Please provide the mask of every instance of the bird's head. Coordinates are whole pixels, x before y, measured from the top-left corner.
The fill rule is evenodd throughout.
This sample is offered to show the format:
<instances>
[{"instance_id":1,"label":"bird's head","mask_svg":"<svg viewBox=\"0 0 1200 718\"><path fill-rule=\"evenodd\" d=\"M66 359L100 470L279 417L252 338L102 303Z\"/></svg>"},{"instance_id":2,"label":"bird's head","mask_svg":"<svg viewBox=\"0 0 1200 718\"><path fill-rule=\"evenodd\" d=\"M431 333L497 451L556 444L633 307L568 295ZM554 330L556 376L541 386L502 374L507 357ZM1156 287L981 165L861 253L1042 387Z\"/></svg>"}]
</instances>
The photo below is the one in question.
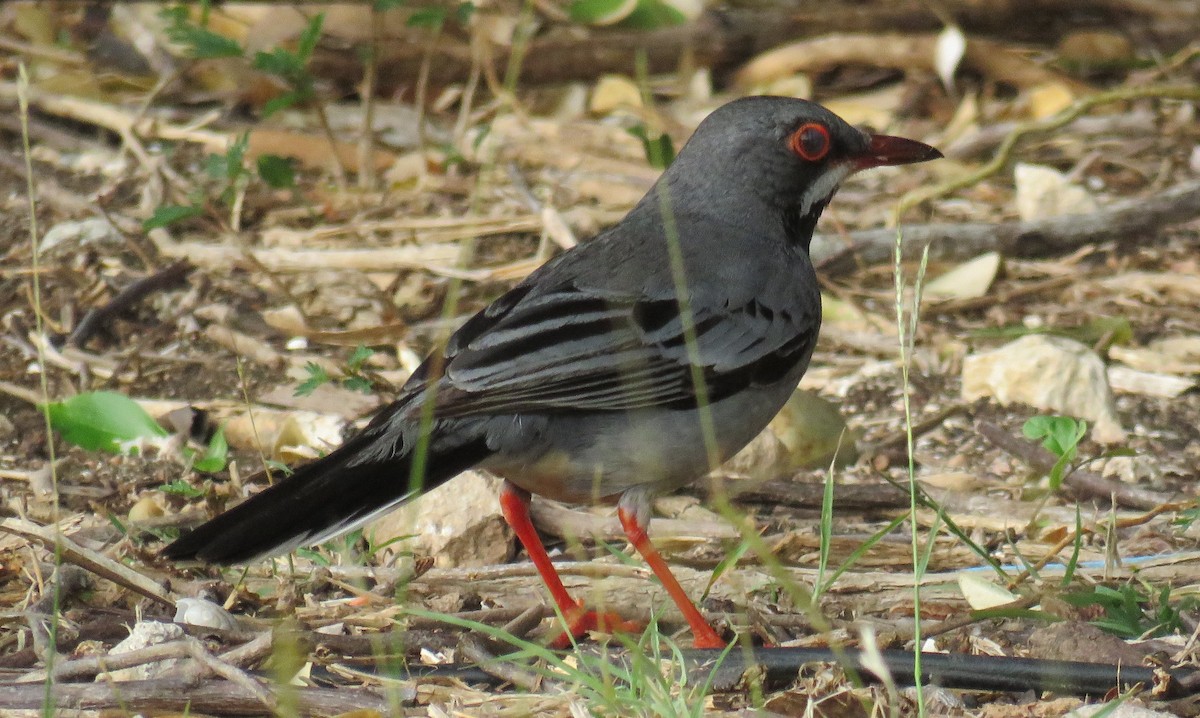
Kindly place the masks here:
<instances>
[{"instance_id":1,"label":"bird's head","mask_svg":"<svg viewBox=\"0 0 1200 718\"><path fill-rule=\"evenodd\" d=\"M671 189L672 199L681 207L705 201L724 213L751 213L780 211L793 230L808 234L842 181L855 172L873 167L921 162L943 157L939 151L924 143L899 137L865 133L816 103L794 98L757 96L740 99L718 108L701 123L663 178ZM807 244L808 237L797 237Z\"/></svg>"}]
</instances>

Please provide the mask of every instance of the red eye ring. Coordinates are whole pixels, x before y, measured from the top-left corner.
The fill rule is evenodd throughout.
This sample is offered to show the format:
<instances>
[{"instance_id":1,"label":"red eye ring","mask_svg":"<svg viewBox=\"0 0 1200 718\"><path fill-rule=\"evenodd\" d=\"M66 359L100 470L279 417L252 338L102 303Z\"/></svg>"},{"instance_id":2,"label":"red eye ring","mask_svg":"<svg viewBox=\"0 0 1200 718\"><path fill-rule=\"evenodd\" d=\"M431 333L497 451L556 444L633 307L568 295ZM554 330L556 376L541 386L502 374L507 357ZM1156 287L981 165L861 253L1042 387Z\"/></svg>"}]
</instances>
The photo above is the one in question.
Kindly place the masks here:
<instances>
[{"instance_id":1,"label":"red eye ring","mask_svg":"<svg viewBox=\"0 0 1200 718\"><path fill-rule=\"evenodd\" d=\"M829 152L832 144L829 131L824 125L814 122L808 122L796 129L788 138L788 145L791 151L801 158L808 161L813 162L823 159Z\"/></svg>"}]
</instances>

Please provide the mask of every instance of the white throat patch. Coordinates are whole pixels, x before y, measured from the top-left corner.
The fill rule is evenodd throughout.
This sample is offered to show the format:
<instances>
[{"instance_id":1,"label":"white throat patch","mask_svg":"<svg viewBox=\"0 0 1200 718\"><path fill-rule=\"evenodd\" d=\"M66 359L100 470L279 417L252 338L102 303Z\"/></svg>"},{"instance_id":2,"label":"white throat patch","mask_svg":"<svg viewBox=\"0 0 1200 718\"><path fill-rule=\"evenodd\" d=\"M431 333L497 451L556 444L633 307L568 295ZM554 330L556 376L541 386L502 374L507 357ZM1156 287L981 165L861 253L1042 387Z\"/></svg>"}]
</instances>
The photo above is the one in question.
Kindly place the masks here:
<instances>
[{"instance_id":1,"label":"white throat patch","mask_svg":"<svg viewBox=\"0 0 1200 718\"><path fill-rule=\"evenodd\" d=\"M811 184L800 199L800 216L807 216L817 204L829 199L837 189L841 182L851 173L853 168L850 162L845 162L832 165Z\"/></svg>"}]
</instances>

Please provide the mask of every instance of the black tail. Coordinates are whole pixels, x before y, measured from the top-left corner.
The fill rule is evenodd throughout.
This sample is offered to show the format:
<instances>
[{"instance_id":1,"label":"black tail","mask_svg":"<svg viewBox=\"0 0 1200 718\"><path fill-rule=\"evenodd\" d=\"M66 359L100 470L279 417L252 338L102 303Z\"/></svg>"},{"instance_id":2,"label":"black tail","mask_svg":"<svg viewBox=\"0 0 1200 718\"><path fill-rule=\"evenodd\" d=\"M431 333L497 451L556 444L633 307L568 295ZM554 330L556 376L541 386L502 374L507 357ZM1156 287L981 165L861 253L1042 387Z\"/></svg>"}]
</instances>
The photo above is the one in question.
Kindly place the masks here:
<instances>
[{"instance_id":1,"label":"black tail","mask_svg":"<svg viewBox=\"0 0 1200 718\"><path fill-rule=\"evenodd\" d=\"M244 563L289 551L297 547L319 543L356 527L480 462L488 453L484 440L467 441L450 451L442 447L429 452L422 483L413 476L412 451L395 448L398 439L370 427L327 456L299 467L292 475L179 538L163 550L164 557L176 560L196 559L219 564Z\"/></svg>"}]
</instances>

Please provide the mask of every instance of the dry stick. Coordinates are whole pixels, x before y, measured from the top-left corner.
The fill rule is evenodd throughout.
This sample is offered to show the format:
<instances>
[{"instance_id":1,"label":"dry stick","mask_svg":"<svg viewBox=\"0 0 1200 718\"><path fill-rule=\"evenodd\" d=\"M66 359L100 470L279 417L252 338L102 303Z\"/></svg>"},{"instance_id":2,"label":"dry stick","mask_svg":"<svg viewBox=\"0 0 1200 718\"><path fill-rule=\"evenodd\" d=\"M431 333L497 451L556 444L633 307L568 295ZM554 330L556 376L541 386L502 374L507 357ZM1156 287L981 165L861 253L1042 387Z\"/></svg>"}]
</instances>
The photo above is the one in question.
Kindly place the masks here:
<instances>
[{"instance_id":1,"label":"dry stick","mask_svg":"<svg viewBox=\"0 0 1200 718\"><path fill-rule=\"evenodd\" d=\"M1074 284L1079 281L1079 277L1073 274L1036 281L1032 281L1007 289L988 293L980 297L941 300L929 298L925 300L930 302L929 312L941 314L990 308L994 306L1003 306L1015 299L1060 289Z\"/></svg>"},{"instance_id":2,"label":"dry stick","mask_svg":"<svg viewBox=\"0 0 1200 718\"><path fill-rule=\"evenodd\" d=\"M1125 136L1136 134L1154 135L1158 133L1155 114L1147 109L1139 108L1125 114L1094 117L1079 117L1064 127L1072 137L1084 137L1117 134ZM1018 122L999 122L986 126L973 133L955 140L943 149L946 156L956 159L969 159L997 147L1014 131L1020 126Z\"/></svg>"},{"instance_id":3,"label":"dry stick","mask_svg":"<svg viewBox=\"0 0 1200 718\"><path fill-rule=\"evenodd\" d=\"M548 605L531 605L518 616L505 624L501 629L505 633L519 638L523 638L540 623L543 618L554 615L554 611Z\"/></svg>"},{"instance_id":4,"label":"dry stick","mask_svg":"<svg viewBox=\"0 0 1200 718\"><path fill-rule=\"evenodd\" d=\"M371 32L360 90L362 106L362 126L358 149L358 187L363 190L368 190L375 186L376 170L373 162L374 154L374 124L375 98L380 38L380 12L374 3L371 8L372 17Z\"/></svg>"},{"instance_id":5,"label":"dry stick","mask_svg":"<svg viewBox=\"0 0 1200 718\"><path fill-rule=\"evenodd\" d=\"M162 711L187 711L191 713L237 715L262 715L264 711L259 697L241 686L225 680L213 680L194 682L176 679L154 679L113 683L59 684L54 686L53 697L58 710L91 710L120 709L122 713ZM376 711L387 716L388 702L373 691L343 687L335 689L288 686L289 695L294 697L300 715L334 715L356 711ZM46 686L37 684L0 684L0 712L19 710L37 710L44 706Z\"/></svg>"},{"instance_id":6,"label":"dry stick","mask_svg":"<svg viewBox=\"0 0 1200 718\"><path fill-rule=\"evenodd\" d=\"M278 704L278 698L269 690L244 671L229 663L212 656L199 640L189 637L186 642L190 656L213 673L225 678L235 685L243 689L265 707L274 712ZM268 633L264 646L269 649L271 639ZM258 642L262 643L261 637Z\"/></svg>"},{"instance_id":7,"label":"dry stick","mask_svg":"<svg viewBox=\"0 0 1200 718\"><path fill-rule=\"evenodd\" d=\"M193 267L185 260L179 260L163 269L133 282L123 289L104 306L89 310L67 338L66 343L78 346L83 344L112 318L123 312L153 293L165 290L182 282Z\"/></svg>"},{"instance_id":8,"label":"dry stick","mask_svg":"<svg viewBox=\"0 0 1200 718\"><path fill-rule=\"evenodd\" d=\"M1143 87L1126 87L1085 97L1076 102L1065 110L1050 118L1020 124L1006 137L991 160L973 172L926 189L919 189L908 193L900 200L897 216L902 215L904 211L924 202L947 195L957 190L972 186L998 172L1007 164L1017 143L1027 135L1043 134L1067 125L1091 109L1100 105L1138 99L1174 99L1186 101L1200 101L1200 86L1147 86Z\"/></svg>"},{"instance_id":9,"label":"dry stick","mask_svg":"<svg viewBox=\"0 0 1200 718\"><path fill-rule=\"evenodd\" d=\"M21 519L9 517L0 522L0 531L11 533L41 544L52 550L58 545L61 550L62 559L168 606L174 606L173 596L157 583L138 572L104 555L80 546L65 536L56 533L50 529Z\"/></svg>"},{"instance_id":10,"label":"dry stick","mask_svg":"<svg viewBox=\"0 0 1200 718\"><path fill-rule=\"evenodd\" d=\"M1057 557L1060 552L1077 540L1079 533L1072 531L1065 536L1049 549L1041 559L1021 572L1009 582L1008 587L1011 591L1029 579L1033 573L1042 569ZM1127 528L1144 524L1161 514L1176 511L1187 506L1187 503L1166 503L1155 507L1149 511L1139 516L1116 520L1115 528ZM1093 530L1089 528L1083 528L1082 534L1093 534Z\"/></svg>"},{"instance_id":11,"label":"dry stick","mask_svg":"<svg viewBox=\"0 0 1200 718\"><path fill-rule=\"evenodd\" d=\"M1165 226L1187 222L1200 217L1200 181L1192 181L1144 198L1126 200L1092 213L1054 217L1040 220L997 223L945 223L903 226L903 248L906 259L918 259L926 246L930 247L930 258L935 260L966 259L988 251L999 251L1008 256L1035 256L1067 253L1085 245L1109 241L1129 241L1153 232ZM813 261L826 276L844 275L856 270L860 264L879 264L892 261L897 229L876 229L851 233L849 247L840 239L821 236L815 238L812 249Z\"/></svg>"},{"instance_id":12,"label":"dry stick","mask_svg":"<svg viewBox=\"0 0 1200 718\"><path fill-rule=\"evenodd\" d=\"M459 647L462 654L469 662L491 676L526 691L537 692L544 690L543 677L518 665L513 660L501 660L487 648L482 638L472 633L464 633L460 638Z\"/></svg>"},{"instance_id":13,"label":"dry stick","mask_svg":"<svg viewBox=\"0 0 1200 718\"><path fill-rule=\"evenodd\" d=\"M819 509L823 503L825 488L822 483L801 483L785 479L776 479L756 485L742 486L754 482L746 481L731 485L728 498L735 503L754 503L789 506L798 508ZM908 496L893 484L881 482L866 484L839 484L834 487L834 503L838 510L861 511L892 509L904 509L908 507ZM711 498L711 488L692 493Z\"/></svg>"},{"instance_id":14,"label":"dry stick","mask_svg":"<svg viewBox=\"0 0 1200 718\"><path fill-rule=\"evenodd\" d=\"M97 674L131 668L172 659L181 659L191 657L191 650L185 639L152 645L124 653L94 656L58 662L51 672L52 678L55 683L86 677L93 677ZM29 682L38 683L46 680L47 672L42 669L22 676L17 682Z\"/></svg>"},{"instance_id":15,"label":"dry stick","mask_svg":"<svg viewBox=\"0 0 1200 718\"><path fill-rule=\"evenodd\" d=\"M1077 469L1064 477L1063 484L1080 496L1115 502L1119 506L1150 510L1170 503L1173 497L1106 478L1085 469ZM982 421L976 425L977 432L998 447L1022 461L1036 471L1046 473L1052 469L1057 460L1050 452L1038 444L1017 437L993 423Z\"/></svg>"},{"instance_id":16,"label":"dry stick","mask_svg":"<svg viewBox=\"0 0 1200 718\"><path fill-rule=\"evenodd\" d=\"M1011 602L980 611L971 611L922 628L922 637L926 638L946 633L992 617L1003 612L1031 608L1040 602L1041 598L1040 594L1036 594L1019 598ZM906 631L899 630L897 635L904 636ZM911 638L911 631L907 637Z\"/></svg>"},{"instance_id":17,"label":"dry stick","mask_svg":"<svg viewBox=\"0 0 1200 718\"><path fill-rule=\"evenodd\" d=\"M946 419L961 413L965 413L968 405L964 402L956 402L929 416L913 424L911 431L914 439L930 431L944 423ZM862 446L861 454L865 456L878 453L891 448L903 445L907 440L908 431L901 429L875 443Z\"/></svg>"}]
</instances>

